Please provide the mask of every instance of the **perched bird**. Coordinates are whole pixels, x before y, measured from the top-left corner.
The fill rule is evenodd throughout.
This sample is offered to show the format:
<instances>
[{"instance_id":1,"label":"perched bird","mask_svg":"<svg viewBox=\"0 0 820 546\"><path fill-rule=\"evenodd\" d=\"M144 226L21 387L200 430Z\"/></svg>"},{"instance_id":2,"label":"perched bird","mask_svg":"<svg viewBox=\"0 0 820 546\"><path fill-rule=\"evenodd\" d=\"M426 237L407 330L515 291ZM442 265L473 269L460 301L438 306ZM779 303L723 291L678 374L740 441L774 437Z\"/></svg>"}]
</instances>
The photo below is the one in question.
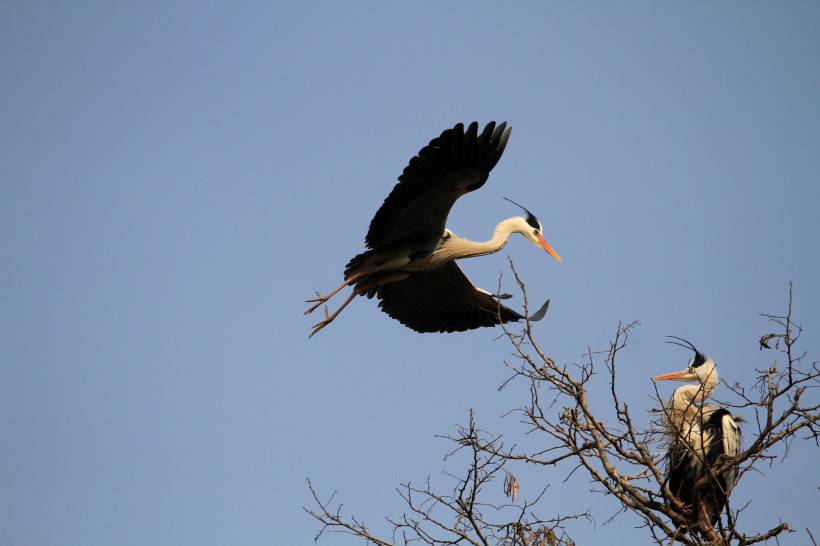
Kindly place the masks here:
<instances>
[{"instance_id":1,"label":"perched bird","mask_svg":"<svg viewBox=\"0 0 820 546\"><path fill-rule=\"evenodd\" d=\"M737 478L737 466L731 466L716 475L711 469L717 470L722 458L737 456L741 449L741 431L738 423L740 419L724 408L705 403L718 384L718 375L715 362L701 353L693 344L681 338L668 336L676 341L666 341L692 350L694 354L687 367L680 371L655 377L654 381L671 380L695 382L676 388L664 412L664 423L670 438L668 457L667 484L670 491L685 507L707 515L712 525L716 524Z\"/></svg>"},{"instance_id":2,"label":"perched bird","mask_svg":"<svg viewBox=\"0 0 820 546\"><path fill-rule=\"evenodd\" d=\"M313 327L310 337L329 324L357 296L378 297L381 310L417 332L456 332L524 319L521 314L501 304L492 293L474 286L453 260L490 254L502 249L512 233L519 233L561 262L560 255L544 240L542 225L534 215L523 207L526 217L517 216L502 221L495 228L492 238L485 242L474 242L460 237L445 226L450 209L458 198L481 187L504 152L512 129L504 123L489 122L479 134L477 123L472 122L467 129L460 123L444 131L412 158L393 189L371 221L365 240L368 250L351 258L344 271L344 282L328 294L307 301L313 304L304 314L311 313L348 285L353 285L353 291L332 315L324 308L325 318ZM536 320L544 317L549 301L530 318Z\"/></svg>"}]
</instances>

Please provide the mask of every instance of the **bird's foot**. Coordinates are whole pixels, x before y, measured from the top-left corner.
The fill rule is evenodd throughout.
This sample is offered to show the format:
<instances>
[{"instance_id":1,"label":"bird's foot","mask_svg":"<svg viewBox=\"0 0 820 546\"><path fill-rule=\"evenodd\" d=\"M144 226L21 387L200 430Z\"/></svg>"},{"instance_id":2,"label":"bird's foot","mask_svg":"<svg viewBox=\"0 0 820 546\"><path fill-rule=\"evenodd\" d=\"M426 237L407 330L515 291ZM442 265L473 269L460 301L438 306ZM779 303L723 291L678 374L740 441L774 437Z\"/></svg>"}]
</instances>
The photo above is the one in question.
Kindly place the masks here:
<instances>
[{"instance_id":1,"label":"bird's foot","mask_svg":"<svg viewBox=\"0 0 820 546\"><path fill-rule=\"evenodd\" d=\"M315 303L305 311L304 315L310 314L322 305L326 303L330 296L322 296L319 292L315 292L317 297L313 299L305 300L306 303Z\"/></svg>"},{"instance_id":2,"label":"bird's foot","mask_svg":"<svg viewBox=\"0 0 820 546\"><path fill-rule=\"evenodd\" d=\"M319 322L312 327L312 330L308 337L310 338L317 333L331 322L336 317L330 315L326 305L324 308L324 319Z\"/></svg>"}]
</instances>

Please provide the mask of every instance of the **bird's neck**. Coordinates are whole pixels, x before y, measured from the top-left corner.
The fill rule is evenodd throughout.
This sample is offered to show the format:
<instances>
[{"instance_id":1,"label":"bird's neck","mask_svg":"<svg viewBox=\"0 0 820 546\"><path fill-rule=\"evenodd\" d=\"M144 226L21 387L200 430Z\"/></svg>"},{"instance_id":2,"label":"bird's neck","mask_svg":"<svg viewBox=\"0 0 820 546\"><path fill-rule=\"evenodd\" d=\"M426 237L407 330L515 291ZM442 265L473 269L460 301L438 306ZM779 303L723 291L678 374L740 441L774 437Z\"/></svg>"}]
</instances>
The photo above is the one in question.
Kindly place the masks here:
<instances>
[{"instance_id":1,"label":"bird's neck","mask_svg":"<svg viewBox=\"0 0 820 546\"><path fill-rule=\"evenodd\" d=\"M506 244L511 234L520 230L517 224L517 218L510 218L499 223L495 228L491 239L483 242L470 241L466 239L462 239L464 253L458 258L465 258L481 256L491 254L500 251Z\"/></svg>"},{"instance_id":2,"label":"bird's neck","mask_svg":"<svg viewBox=\"0 0 820 546\"><path fill-rule=\"evenodd\" d=\"M704 405L706 400L718 385L718 380L717 371L715 369L703 383L695 384L687 384L675 390L672 399L672 408L677 414L682 415L689 413L696 412Z\"/></svg>"}]
</instances>

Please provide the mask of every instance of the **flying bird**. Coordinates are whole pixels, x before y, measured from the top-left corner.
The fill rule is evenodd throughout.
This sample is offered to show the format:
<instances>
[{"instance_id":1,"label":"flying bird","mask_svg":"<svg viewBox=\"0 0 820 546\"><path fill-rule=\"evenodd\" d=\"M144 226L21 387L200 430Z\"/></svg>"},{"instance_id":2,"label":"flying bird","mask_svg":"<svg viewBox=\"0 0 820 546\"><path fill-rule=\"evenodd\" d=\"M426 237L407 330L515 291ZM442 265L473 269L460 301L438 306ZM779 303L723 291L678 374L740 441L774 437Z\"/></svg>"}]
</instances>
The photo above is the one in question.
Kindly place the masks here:
<instances>
[{"instance_id":1,"label":"flying bird","mask_svg":"<svg viewBox=\"0 0 820 546\"><path fill-rule=\"evenodd\" d=\"M395 186L371 221L365 241L368 250L351 258L344 271L344 282L329 293L306 301L313 304L304 314L311 313L348 285L353 285L353 291L332 315L324 306L324 319L312 327L311 337L334 320L356 296L377 297L382 311L417 332L455 332L521 320L523 315L503 305L495 298L506 299L509 295L497 296L472 284L454 260L491 254L502 249L512 233L519 233L560 262L560 255L544 240L542 224L530 211L515 202L527 215L505 219L497 225L490 240L481 243L461 238L445 226L449 211L458 198L483 186L504 151L511 133L506 123L489 122L479 134L478 123L472 122L465 132L462 122L444 131L411 159ZM539 320L547 312L548 300L529 320Z\"/></svg>"},{"instance_id":2,"label":"flying bird","mask_svg":"<svg viewBox=\"0 0 820 546\"><path fill-rule=\"evenodd\" d=\"M730 466L718 474L712 473L712 468L717 470L722 458L737 456L741 448L741 431L738 423L740 419L724 408L705 403L718 384L718 374L714 360L705 356L689 341L673 336L667 336L675 340L666 342L692 350L694 354L687 367L680 371L655 377L655 381L670 380L695 382L676 388L664 412L664 422L671 440L668 455L667 484L670 491L685 507L707 514L713 527L718 520L737 478L738 471L736 466Z\"/></svg>"}]
</instances>

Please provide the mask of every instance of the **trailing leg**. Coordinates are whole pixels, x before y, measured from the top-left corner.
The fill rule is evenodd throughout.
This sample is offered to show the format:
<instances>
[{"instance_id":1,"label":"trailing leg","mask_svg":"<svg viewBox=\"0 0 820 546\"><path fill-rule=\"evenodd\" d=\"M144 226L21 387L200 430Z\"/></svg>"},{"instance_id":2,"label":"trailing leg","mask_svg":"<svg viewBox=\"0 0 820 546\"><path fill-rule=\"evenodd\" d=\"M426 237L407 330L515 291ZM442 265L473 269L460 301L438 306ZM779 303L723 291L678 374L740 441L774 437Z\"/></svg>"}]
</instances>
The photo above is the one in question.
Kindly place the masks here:
<instances>
[{"instance_id":1,"label":"trailing leg","mask_svg":"<svg viewBox=\"0 0 820 546\"><path fill-rule=\"evenodd\" d=\"M311 313L323 304L325 303L333 296L341 290L361 277L362 273L357 273L348 278L340 285L328 294L324 296L317 292L317 298L306 300L306 303L315 303L304 312L306 316Z\"/></svg>"},{"instance_id":2,"label":"trailing leg","mask_svg":"<svg viewBox=\"0 0 820 546\"><path fill-rule=\"evenodd\" d=\"M355 297L361 293L358 289L355 289L350 295L333 314L329 314L327 306L325 306L324 311L325 319L314 325L309 337L310 338L333 321L341 312Z\"/></svg>"}]
</instances>

